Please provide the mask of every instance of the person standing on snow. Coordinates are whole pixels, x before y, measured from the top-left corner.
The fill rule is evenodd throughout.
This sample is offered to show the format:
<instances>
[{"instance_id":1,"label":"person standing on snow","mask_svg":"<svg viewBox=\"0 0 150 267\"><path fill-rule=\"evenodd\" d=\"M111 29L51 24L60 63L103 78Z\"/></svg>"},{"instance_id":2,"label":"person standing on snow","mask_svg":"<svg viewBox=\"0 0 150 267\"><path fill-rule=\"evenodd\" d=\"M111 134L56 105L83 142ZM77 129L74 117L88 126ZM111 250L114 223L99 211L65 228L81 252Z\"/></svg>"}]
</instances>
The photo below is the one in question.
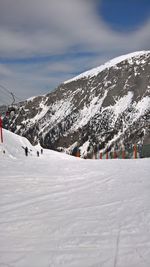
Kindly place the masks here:
<instances>
[{"instance_id":1,"label":"person standing on snow","mask_svg":"<svg viewBox=\"0 0 150 267\"><path fill-rule=\"evenodd\" d=\"M28 149L29 148L25 147L25 155L28 156Z\"/></svg>"}]
</instances>

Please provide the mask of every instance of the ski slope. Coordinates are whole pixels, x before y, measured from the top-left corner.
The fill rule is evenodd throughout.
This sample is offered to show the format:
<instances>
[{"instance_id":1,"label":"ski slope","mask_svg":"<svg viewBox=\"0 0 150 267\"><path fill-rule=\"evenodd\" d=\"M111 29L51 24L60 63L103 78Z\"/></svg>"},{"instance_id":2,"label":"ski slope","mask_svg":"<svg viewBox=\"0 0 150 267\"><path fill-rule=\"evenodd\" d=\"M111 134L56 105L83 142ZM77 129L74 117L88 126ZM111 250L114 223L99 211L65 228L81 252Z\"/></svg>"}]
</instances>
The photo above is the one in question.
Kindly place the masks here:
<instances>
[{"instance_id":1,"label":"ski slope","mask_svg":"<svg viewBox=\"0 0 150 267\"><path fill-rule=\"evenodd\" d=\"M39 157L36 156L36 152L39 147L32 147L30 143L26 139L4 130L4 143L0 145L0 267L150 267L150 178L149 174L150 170L150 159L124 160L85 160L52 151L47 150ZM28 157L25 156L23 147L29 146L30 152Z\"/></svg>"}]
</instances>

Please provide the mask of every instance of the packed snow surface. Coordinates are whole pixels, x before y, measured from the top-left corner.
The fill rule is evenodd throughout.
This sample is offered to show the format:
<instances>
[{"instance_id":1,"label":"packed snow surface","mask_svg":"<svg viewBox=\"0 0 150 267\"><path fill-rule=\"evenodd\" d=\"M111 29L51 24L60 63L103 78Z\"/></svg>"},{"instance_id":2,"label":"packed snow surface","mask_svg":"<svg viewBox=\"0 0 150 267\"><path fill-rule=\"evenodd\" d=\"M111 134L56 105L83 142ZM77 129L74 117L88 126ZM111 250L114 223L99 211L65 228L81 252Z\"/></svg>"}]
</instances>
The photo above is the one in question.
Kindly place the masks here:
<instances>
[{"instance_id":1,"label":"packed snow surface","mask_svg":"<svg viewBox=\"0 0 150 267\"><path fill-rule=\"evenodd\" d=\"M29 142L25 139L4 130L4 143L0 145L0 267L120 267L150 267L150 179L149 175L150 167L150 159L126 160L85 160L72 157L68 155L46 150L38 158L35 153L40 147L32 147ZM28 157L25 156L24 147L28 146L30 150Z\"/></svg>"},{"instance_id":2,"label":"packed snow surface","mask_svg":"<svg viewBox=\"0 0 150 267\"><path fill-rule=\"evenodd\" d=\"M137 63L140 56L145 55L150 53L150 51L139 51L135 52L120 56L113 59L100 66L87 71L76 76L71 79L68 80L63 83L66 84L73 81L83 78L88 77L92 77L97 75L102 71L108 68L116 66L116 65L125 60L129 60L131 64L132 62L132 58L135 57L137 58Z\"/></svg>"}]
</instances>

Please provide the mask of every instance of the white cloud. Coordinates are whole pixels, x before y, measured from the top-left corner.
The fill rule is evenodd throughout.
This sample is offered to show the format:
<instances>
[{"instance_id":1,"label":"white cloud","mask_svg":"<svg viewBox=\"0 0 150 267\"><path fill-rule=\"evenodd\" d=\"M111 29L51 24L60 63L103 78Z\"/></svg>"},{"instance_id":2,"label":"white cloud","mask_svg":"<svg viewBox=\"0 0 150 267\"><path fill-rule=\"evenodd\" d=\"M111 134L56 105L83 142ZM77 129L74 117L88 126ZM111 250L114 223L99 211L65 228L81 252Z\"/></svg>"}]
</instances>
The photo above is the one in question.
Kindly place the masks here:
<instances>
[{"instance_id":1,"label":"white cloud","mask_svg":"<svg viewBox=\"0 0 150 267\"><path fill-rule=\"evenodd\" d=\"M39 59L39 64L27 64L23 66L23 62L15 65L11 64L0 65L0 73L3 74L3 82L7 83L8 87L13 84L17 92L24 96L29 94L34 95L40 93L44 88L53 88L61 82L72 77L73 75L97 66L114 57L123 54L139 50L149 49L150 37L150 20L148 21L137 30L130 33L122 33L113 31L99 16L96 9L96 1L82 0L0 0L0 52L1 58L13 59L18 58L37 57L59 55L67 55L70 51L79 52L88 52L93 53L93 57L88 57L88 55L83 58L79 56L60 59L56 61L41 63Z\"/></svg>"},{"instance_id":2,"label":"white cloud","mask_svg":"<svg viewBox=\"0 0 150 267\"><path fill-rule=\"evenodd\" d=\"M0 53L4 56L13 56L18 57L31 56L37 54L45 54L62 53L73 46L78 45L82 46L86 49L99 51L102 49L109 49L113 46L116 48L121 47L124 49L133 49L138 46L137 43L145 44L150 39L150 35L149 31L150 21L140 29L134 33L126 34L118 33L109 28L96 13L96 8L95 1L75 0L45 0L41 1L37 0L24 1L18 0L1 0L0 7L0 26L1 24L0 33L1 38L0 47Z\"/></svg>"},{"instance_id":3,"label":"white cloud","mask_svg":"<svg viewBox=\"0 0 150 267\"><path fill-rule=\"evenodd\" d=\"M12 76L13 73L12 72L10 69L10 68L7 67L7 66L0 64L0 78L3 76L7 77L8 76Z\"/></svg>"}]
</instances>

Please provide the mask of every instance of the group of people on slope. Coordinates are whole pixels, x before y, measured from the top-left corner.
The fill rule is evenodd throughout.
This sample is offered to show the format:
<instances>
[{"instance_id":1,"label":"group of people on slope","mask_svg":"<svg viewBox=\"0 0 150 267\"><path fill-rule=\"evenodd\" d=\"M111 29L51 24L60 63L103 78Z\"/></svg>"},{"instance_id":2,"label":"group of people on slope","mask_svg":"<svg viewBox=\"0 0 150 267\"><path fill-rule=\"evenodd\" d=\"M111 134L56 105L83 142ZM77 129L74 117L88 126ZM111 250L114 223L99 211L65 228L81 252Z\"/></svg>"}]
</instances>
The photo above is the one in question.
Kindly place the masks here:
<instances>
[{"instance_id":1,"label":"group of people on slope","mask_svg":"<svg viewBox=\"0 0 150 267\"><path fill-rule=\"evenodd\" d=\"M24 148L25 152L25 156L28 156L29 152L29 150L27 146ZM41 148L40 152L38 151L37 152L37 157L41 156L40 155L40 153L41 152L42 155L43 153L43 149Z\"/></svg>"}]
</instances>

